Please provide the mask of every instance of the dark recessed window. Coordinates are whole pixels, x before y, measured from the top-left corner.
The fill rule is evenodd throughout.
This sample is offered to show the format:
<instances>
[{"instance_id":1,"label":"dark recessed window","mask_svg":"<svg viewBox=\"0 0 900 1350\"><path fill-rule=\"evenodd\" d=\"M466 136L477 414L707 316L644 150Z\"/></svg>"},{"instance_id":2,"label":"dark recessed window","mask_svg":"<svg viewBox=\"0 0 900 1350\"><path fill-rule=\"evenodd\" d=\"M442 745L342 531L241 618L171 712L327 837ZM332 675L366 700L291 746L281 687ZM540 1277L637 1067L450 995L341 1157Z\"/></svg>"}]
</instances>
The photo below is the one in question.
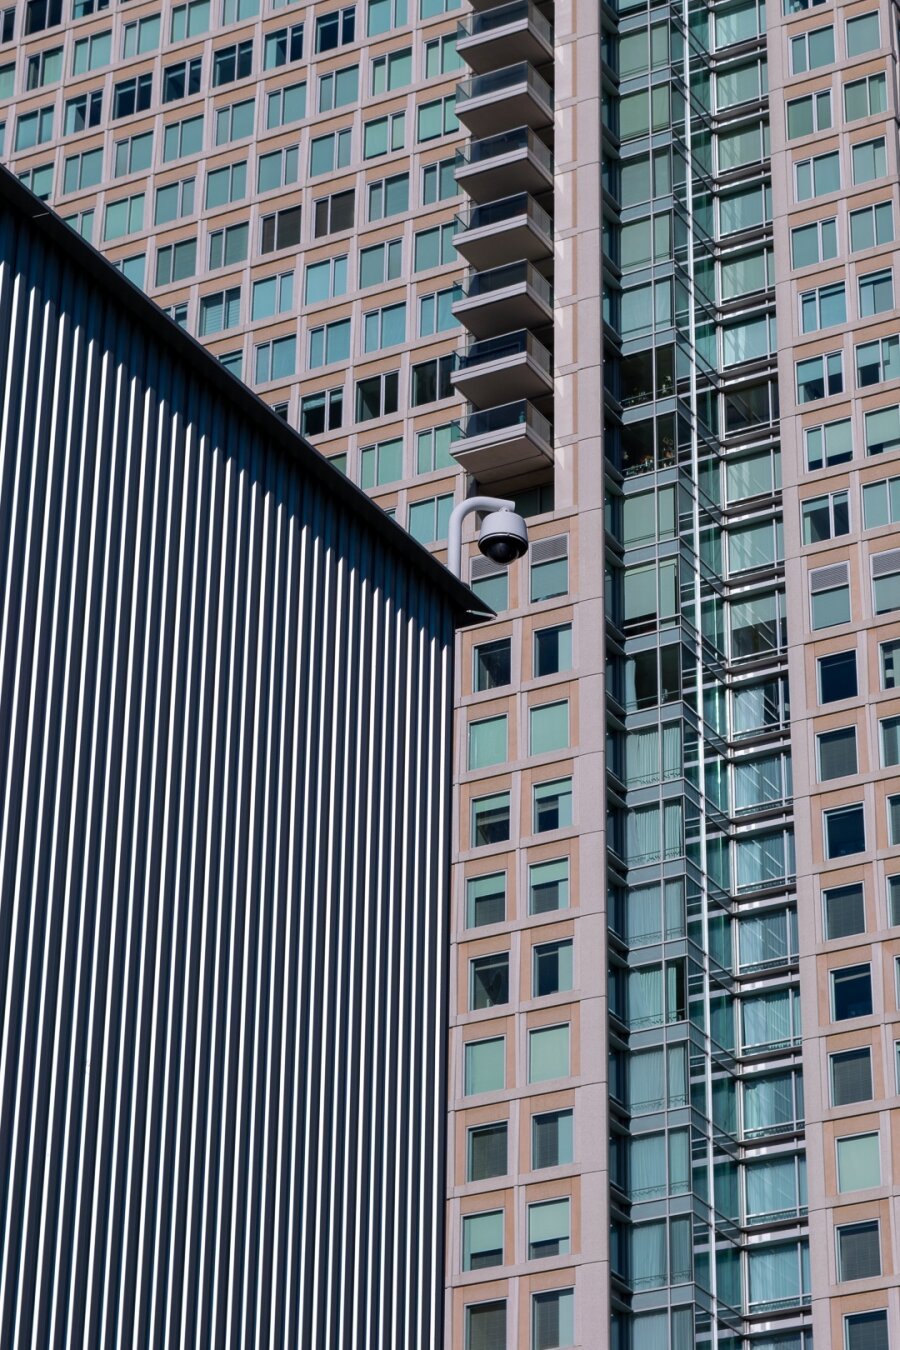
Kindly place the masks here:
<instances>
[{"instance_id":1,"label":"dark recessed window","mask_svg":"<svg viewBox=\"0 0 900 1350\"><path fill-rule=\"evenodd\" d=\"M507 1149L508 1127L506 1121L471 1128L468 1133L467 1181L472 1182L505 1175L508 1169Z\"/></svg>"},{"instance_id":2,"label":"dark recessed window","mask_svg":"<svg viewBox=\"0 0 900 1350\"><path fill-rule=\"evenodd\" d=\"M571 1109L540 1113L532 1116L532 1170L571 1164L573 1160L573 1113Z\"/></svg>"},{"instance_id":3,"label":"dark recessed window","mask_svg":"<svg viewBox=\"0 0 900 1350\"><path fill-rule=\"evenodd\" d=\"M844 1320L845 1332L845 1350L889 1350L887 1310L878 1310L847 1315Z\"/></svg>"},{"instance_id":4,"label":"dark recessed window","mask_svg":"<svg viewBox=\"0 0 900 1350\"><path fill-rule=\"evenodd\" d=\"M506 1303L503 1299L469 1306L466 1309L466 1350L495 1350L506 1346Z\"/></svg>"},{"instance_id":5,"label":"dark recessed window","mask_svg":"<svg viewBox=\"0 0 900 1350\"><path fill-rule=\"evenodd\" d=\"M847 856L864 851L865 847L865 828L863 803L859 803L846 807L825 811L825 832L826 856L831 859Z\"/></svg>"},{"instance_id":6,"label":"dark recessed window","mask_svg":"<svg viewBox=\"0 0 900 1350\"><path fill-rule=\"evenodd\" d=\"M541 997L564 991L571 990L573 979L573 944L570 939L536 945L533 952L533 997Z\"/></svg>"},{"instance_id":7,"label":"dark recessed window","mask_svg":"<svg viewBox=\"0 0 900 1350\"><path fill-rule=\"evenodd\" d=\"M511 639L505 638L476 646L474 650L474 685L477 693L509 684L511 680Z\"/></svg>"},{"instance_id":8,"label":"dark recessed window","mask_svg":"<svg viewBox=\"0 0 900 1350\"><path fill-rule=\"evenodd\" d=\"M867 963L831 971L833 1020L837 1021L872 1015L873 1009L871 969Z\"/></svg>"},{"instance_id":9,"label":"dark recessed window","mask_svg":"<svg viewBox=\"0 0 900 1350\"><path fill-rule=\"evenodd\" d=\"M842 1281L879 1277L881 1273L879 1231L879 1222L875 1220L842 1226L837 1229L838 1277Z\"/></svg>"},{"instance_id":10,"label":"dark recessed window","mask_svg":"<svg viewBox=\"0 0 900 1350\"><path fill-rule=\"evenodd\" d=\"M822 733L817 738L820 782L856 774L858 765L856 737L856 730L853 726Z\"/></svg>"},{"instance_id":11,"label":"dark recessed window","mask_svg":"<svg viewBox=\"0 0 900 1350\"><path fill-rule=\"evenodd\" d=\"M819 678L819 690L820 700L822 704L858 696L858 687L856 657L856 651L849 651L828 655L818 660Z\"/></svg>"},{"instance_id":12,"label":"dark recessed window","mask_svg":"<svg viewBox=\"0 0 900 1350\"><path fill-rule=\"evenodd\" d=\"M534 677L538 678L571 669L572 665L572 624L565 624L536 630L534 634Z\"/></svg>"},{"instance_id":13,"label":"dark recessed window","mask_svg":"<svg viewBox=\"0 0 900 1350\"><path fill-rule=\"evenodd\" d=\"M533 829L535 833L567 827L572 824L572 780L568 778L546 783L536 784L533 788Z\"/></svg>"},{"instance_id":14,"label":"dark recessed window","mask_svg":"<svg viewBox=\"0 0 900 1350\"><path fill-rule=\"evenodd\" d=\"M504 952L484 956L472 960L470 964L471 979L470 984L470 1005L472 1010L479 1010L504 1004L509 1001L509 952Z\"/></svg>"},{"instance_id":15,"label":"dark recessed window","mask_svg":"<svg viewBox=\"0 0 900 1350\"><path fill-rule=\"evenodd\" d=\"M900 641L895 640L882 643L880 645L881 687L885 689L898 687L900 683Z\"/></svg>"},{"instance_id":16,"label":"dark recessed window","mask_svg":"<svg viewBox=\"0 0 900 1350\"><path fill-rule=\"evenodd\" d=\"M887 876L888 920L891 926L900 926L900 875Z\"/></svg>"},{"instance_id":17,"label":"dark recessed window","mask_svg":"<svg viewBox=\"0 0 900 1350\"><path fill-rule=\"evenodd\" d=\"M478 847L508 840L510 836L510 793L506 791L486 797L474 799L472 803L472 847Z\"/></svg>"},{"instance_id":18,"label":"dark recessed window","mask_svg":"<svg viewBox=\"0 0 900 1350\"><path fill-rule=\"evenodd\" d=\"M829 889L823 892L826 938L831 940L866 931L863 887L860 882L848 885Z\"/></svg>"}]
</instances>

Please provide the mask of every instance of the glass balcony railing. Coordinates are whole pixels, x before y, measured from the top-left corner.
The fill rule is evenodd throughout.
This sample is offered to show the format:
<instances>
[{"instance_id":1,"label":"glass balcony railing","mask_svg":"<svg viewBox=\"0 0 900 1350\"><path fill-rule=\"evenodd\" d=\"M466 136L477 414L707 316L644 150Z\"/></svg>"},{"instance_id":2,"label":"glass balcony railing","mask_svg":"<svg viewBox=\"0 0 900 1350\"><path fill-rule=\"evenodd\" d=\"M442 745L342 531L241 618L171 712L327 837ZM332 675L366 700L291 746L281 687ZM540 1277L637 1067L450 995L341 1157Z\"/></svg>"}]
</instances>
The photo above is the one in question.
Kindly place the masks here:
<instances>
[{"instance_id":1,"label":"glass balcony railing","mask_svg":"<svg viewBox=\"0 0 900 1350\"><path fill-rule=\"evenodd\" d=\"M480 205L474 205L458 214L457 219L459 230L463 231L487 228L524 215L543 233L552 238L553 226L551 216L527 193L519 193L512 196Z\"/></svg>"},{"instance_id":2,"label":"glass balcony railing","mask_svg":"<svg viewBox=\"0 0 900 1350\"><path fill-rule=\"evenodd\" d=\"M526 427L548 443L552 443L552 428L550 422L527 400L519 400L512 403L474 412L459 420L461 440L478 438L495 432L506 431L518 426Z\"/></svg>"},{"instance_id":3,"label":"glass balcony railing","mask_svg":"<svg viewBox=\"0 0 900 1350\"><path fill-rule=\"evenodd\" d=\"M505 92L526 84L530 93L550 108L554 107L553 92L548 83L525 61L514 65L472 77L459 83L456 88L456 106L458 111L466 103L477 99Z\"/></svg>"},{"instance_id":4,"label":"glass balcony railing","mask_svg":"<svg viewBox=\"0 0 900 1350\"><path fill-rule=\"evenodd\" d=\"M552 368L550 353L528 330L523 329L512 333L486 339L470 344L466 350L458 355L457 370L472 370L486 364L514 356L528 354L550 377Z\"/></svg>"},{"instance_id":5,"label":"glass balcony railing","mask_svg":"<svg viewBox=\"0 0 900 1350\"><path fill-rule=\"evenodd\" d=\"M527 284L543 302L549 306L552 302L552 288L549 281L530 263L525 261L518 261L482 271L471 273L466 278L461 288L463 297L471 299L521 284Z\"/></svg>"},{"instance_id":6,"label":"glass balcony railing","mask_svg":"<svg viewBox=\"0 0 900 1350\"><path fill-rule=\"evenodd\" d=\"M512 2L478 13L474 13L457 24L457 39L463 39L484 35L503 27L522 21L528 21L533 30L549 44L553 43L553 27L530 0L512 0Z\"/></svg>"},{"instance_id":7,"label":"glass balcony railing","mask_svg":"<svg viewBox=\"0 0 900 1350\"><path fill-rule=\"evenodd\" d=\"M519 151L528 151L548 173L552 173L553 167L552 152L529 127L520 127L505 132L471 141L468 145L457 150L456 157L456 168L481 163Z\"/></svg>"}]
</instances>

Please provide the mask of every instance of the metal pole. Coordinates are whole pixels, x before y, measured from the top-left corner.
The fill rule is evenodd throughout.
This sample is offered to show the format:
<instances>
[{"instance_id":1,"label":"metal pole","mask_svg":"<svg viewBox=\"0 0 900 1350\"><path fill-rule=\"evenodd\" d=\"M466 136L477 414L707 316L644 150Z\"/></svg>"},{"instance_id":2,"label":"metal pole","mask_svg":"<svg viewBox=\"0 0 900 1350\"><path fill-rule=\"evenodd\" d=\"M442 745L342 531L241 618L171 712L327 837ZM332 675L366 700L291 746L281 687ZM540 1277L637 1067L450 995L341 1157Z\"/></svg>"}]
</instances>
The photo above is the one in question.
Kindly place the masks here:
<instances>
[{"instance_id":1,"label":"metal pole","mask_svg":"<svg viewBox=\"0 0 900 1350\"><path fill-rule=\"evenodd\" d=\"M502 510L515 511L515 502L505 499L500 499L484 496L475 496L465 500L455 507L450 518L448 532L448 556L447 563L448 569L456 578L461 578L462 560L462 521L466 516L475 511L490 512Z\"/></svg>"}]
</instances>

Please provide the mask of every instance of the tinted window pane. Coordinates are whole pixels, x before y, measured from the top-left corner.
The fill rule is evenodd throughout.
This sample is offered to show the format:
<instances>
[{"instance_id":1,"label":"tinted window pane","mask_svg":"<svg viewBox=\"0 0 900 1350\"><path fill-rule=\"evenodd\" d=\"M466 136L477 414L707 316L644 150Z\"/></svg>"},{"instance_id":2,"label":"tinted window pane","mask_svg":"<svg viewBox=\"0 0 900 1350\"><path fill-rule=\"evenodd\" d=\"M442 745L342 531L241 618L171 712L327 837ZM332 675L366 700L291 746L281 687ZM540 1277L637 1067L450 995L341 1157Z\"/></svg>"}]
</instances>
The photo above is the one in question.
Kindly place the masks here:
<instances>
[{"instance_id":1,"label":"tinted window pane","mask_svg":"<svg viewBox=\"0 0 900 1350\"><path fill-rule=\"evenodd\" d=\"M873 1094L871 1064L871 1053L868 1046L831 1055L831 1068L832 1105L839 1106L872 1099Z\"/></svg>"},{"instance_id":2,"label":"tinted window pane","mask_svg":"<svg viewBox=\"0 0 900 1350\"><path fill-rule=\"evenodd\" d=\"M474 664L475 670L474 684L477 692L508 684L511 679L511 639L501 639L489 643L481 644L475 648Z\"/></svg>"},{"instance_id":3,"label":"tinted window pane","mask_svg":"<svg viewBox=\"0 0 900 1350\"><path fill-rule=\"evenodd\" d=\"M544 1168L570 1164L573 1160L573 1113L570 1109L537 1114L532 1117L532 1167L536 1170Z\"/></svg>"},{"instance_id":4,"label":"tinted window pane","mask_svg":"<svg viewBox=\"0 0 900 1350\"><path fill-rule=\"evenodd\" d=\"M537 630L534 635L534 674L536 678L557 673L571 668L572 660L572 631L570 623L545 629Z\"/></svg>"},{"instance_id":5,"label":"tinted window pane","mask_svg":"<svg viewBox=\"0 0 900 1350\"><path fill-rule=\"evenodd\" d=\"M825 656L819 660L819 681L821 702L826 703L856 696L858 692L858 687L855 650Z\"/></svg>"},{"instance_id":6,"label":"tinted window pane","mask_svg":"<svg viewBox=\"0 0 900 1350\"><path fill-rule=\"evenodd\" d=\"M476 958L471 963L471 1009L478 1010L507 1003L509 998L509 955L505 952Z\"/></svg>"},{"instance_id":7,"label":"tinted window pane","mask_svg":"<svg viewBox=\"0 0 900 1350\"><path fill-rule=\"evenodd\" d=\"M507 1140L508 1128L506 1122L472 1128L469 1132L468 1172L468 1181L477 1181L503 1175L507 1172Z\"/></svg>"},{"instance_id":8,"label":"tinted window pane","mask_svg":"<svg viewBox=\"0 0 900 1350\"><path fill-rule=\"evenodd\" d=\"M857 773L856 732L854 726L820 734L817 739L819 756L820 780L824 781Z\"/></svg>"},{"instance_id":9,"label":"tinted window pane","mask_svg":"<svg viewBox=\"0 0 900 1350\"><path fill-rule=\"evenodd\" d=\"M826 833L826 853L829 858L847 856L863 851L865 846L864 810L862 804L828 812L825 817Z\"/></svg>"},{"instance_id":10,"label":"tinted window pane","mask_svg":"<svg viewBox=\"0 0 900 1350\"><path fill-rule=\"evenodd\" d=\"M537 914L567 908L569 903L569 862L567 858L534 864L529 868L529 914Z\"/></svg>"},{"instance_id":11,"label":"tinted window pane","mask_svg":"<svg viewBox=\"0 0 900 1350\"><path fill-rule=\"evenodd\" d=\"M866 964L846 968L832 972L832 996L834 1021L844 1020L871 1015L873 1010L871 976L870 967Z\"/></svg>"},{"instance_id":12,"label":"tinted window pane","mask_svg":"<svg viewBox=\"0 0 900 1350\"><path fill-rule=\"evenodd\" d=\"M467 879L467 927L475 927L505 921L506 874L503 872Z\"/></svg>"},{"instance_id":13,"label":"tinted window pane","mask_svg":"<svg viewBox=\"0 0 900 1350\"><path fill-rule=\"evenodd\" d=\"M865 914L863 888L860 883L828 889L823 893L826 937L831 940L865 931Z\"/></svg>"}]
</instances>

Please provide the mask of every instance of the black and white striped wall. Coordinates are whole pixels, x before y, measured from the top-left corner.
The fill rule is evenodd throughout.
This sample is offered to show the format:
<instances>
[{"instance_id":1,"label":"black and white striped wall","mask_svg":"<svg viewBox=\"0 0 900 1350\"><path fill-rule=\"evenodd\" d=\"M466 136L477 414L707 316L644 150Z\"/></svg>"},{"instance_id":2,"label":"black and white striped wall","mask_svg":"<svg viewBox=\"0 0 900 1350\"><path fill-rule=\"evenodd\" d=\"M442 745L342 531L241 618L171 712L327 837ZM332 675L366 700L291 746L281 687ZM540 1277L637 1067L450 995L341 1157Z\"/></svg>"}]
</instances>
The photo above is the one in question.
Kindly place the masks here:
<instances>
[{"instance_id":1,"label":"black and white striped wall","mask_svg":"<svg viewBox=\"0 0 900 1350\"><path fill-rule=\"evenodd\" d=\"M302 1347L306 1350L434 1347L441 1339L447 887L453 631L473 597L20 187L0 170L0 1200L0 1346Z\"/></svg>"}]
</instances>

